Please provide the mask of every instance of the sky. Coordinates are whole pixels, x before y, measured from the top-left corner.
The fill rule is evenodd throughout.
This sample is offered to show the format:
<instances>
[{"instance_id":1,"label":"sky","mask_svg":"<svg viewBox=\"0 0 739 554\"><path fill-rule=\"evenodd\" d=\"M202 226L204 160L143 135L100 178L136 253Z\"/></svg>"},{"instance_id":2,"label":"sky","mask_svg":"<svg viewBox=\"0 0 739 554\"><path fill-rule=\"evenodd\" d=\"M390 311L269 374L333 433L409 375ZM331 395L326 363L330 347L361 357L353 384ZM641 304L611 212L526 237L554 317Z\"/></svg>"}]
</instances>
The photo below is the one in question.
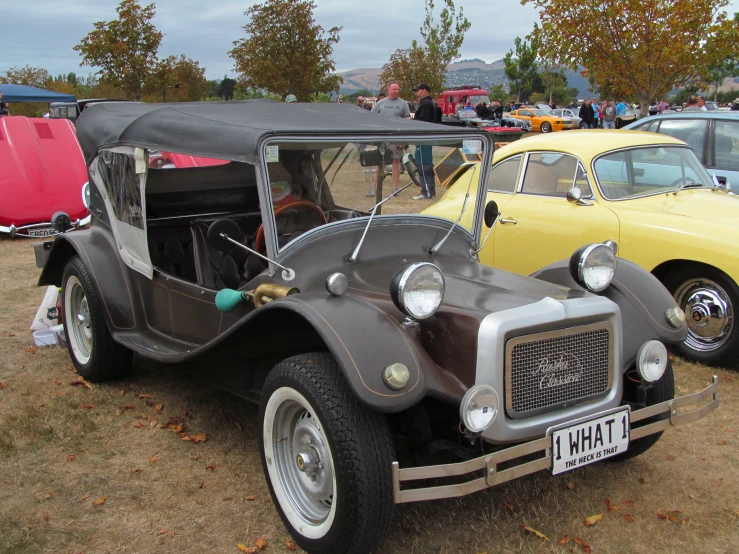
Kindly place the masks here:
<instances>
[{"instance_id":1,"label":"sky","mask_svg":"<svg viewBox=\"0 0 739 554\"><path fill-rule=\"evenodd\" d=\"M0 73L15 66L30 66L46 68L53 76L72 72L85 76L92 71L89 67L80 67L81 56L72 49L93 29L93 22L114 20L120 0L99 0L93 3L88 0L26 0L4 4L0 24ZM413 39L420 39L419 29L424 17L424 0L374 0L359 3L346 0L316 0L315 20L326 29L341 25L340 41L333 51L338 72L363 67L381 67L396 49L409 47ZM205 68L207 79L221 78L226 74L233 76L233 63L227 52L233 48L233 41L245 37L243 27L247 21L244 11L257 2L225 0L160 0L156 3L156 16L153 22L164 35L159 51L159 57L183 54L197 61ZM463 8L472 25L466 35L461 51L460 59L479 58L491 62L501 59L513 46L515 37L529 34L538 18L532 5L521 6L520 0L457 0L456 5ZM739 0L733 0L729 7L731 12L739 11ZM437 0L437 13L442 2Z\"/></svg>"}]
</instances>

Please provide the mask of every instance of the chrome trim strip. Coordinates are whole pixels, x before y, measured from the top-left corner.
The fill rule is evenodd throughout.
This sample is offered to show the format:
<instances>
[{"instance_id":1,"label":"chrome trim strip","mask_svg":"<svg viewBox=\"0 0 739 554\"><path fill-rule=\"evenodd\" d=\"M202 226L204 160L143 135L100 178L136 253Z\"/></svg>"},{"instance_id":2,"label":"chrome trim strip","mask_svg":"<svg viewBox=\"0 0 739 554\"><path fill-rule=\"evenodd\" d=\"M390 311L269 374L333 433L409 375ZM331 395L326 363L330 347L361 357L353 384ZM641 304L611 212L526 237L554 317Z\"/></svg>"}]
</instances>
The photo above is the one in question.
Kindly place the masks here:
<instances>
[{"instance_id":1,"label":"chrome trim strip","mask_svg":"<svg viewBox=\"0 0 739 554\"><path fill-rule=\"evenodd\" d=\"M393 495L394 503L402 503L464 496L483 489L551 467L551 437L545 437L460 463L401 469L397 461L392 463ZM694 422L706 416L718 407L718 377L714 375L712 384L701 391L639 410L631 412L630 424L656 415L669 414L669 418L630 430L632 441L671 427ZM477 471L486 469L486 476L462 483L402 490L401 483L424 479L434 479L457 476ZM544 452L544 457L497 472L498 464L537 452ZM679 414L676 408L702 402L709 399L709 403L696 410Z\"/></svg>"}]
</instances>

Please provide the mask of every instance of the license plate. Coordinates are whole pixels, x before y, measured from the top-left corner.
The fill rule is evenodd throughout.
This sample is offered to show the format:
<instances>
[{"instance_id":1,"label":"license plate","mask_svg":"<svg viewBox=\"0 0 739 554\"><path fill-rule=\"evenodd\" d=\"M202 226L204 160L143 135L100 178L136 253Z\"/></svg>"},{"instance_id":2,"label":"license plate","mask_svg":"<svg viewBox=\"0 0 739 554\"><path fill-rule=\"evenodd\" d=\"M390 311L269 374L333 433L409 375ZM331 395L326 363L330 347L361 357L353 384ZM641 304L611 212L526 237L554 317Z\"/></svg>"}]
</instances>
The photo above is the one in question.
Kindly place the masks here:
<instances>
[{"instance_id":1,"label":"license plate","mask_svg":"<svg viewBox=\"0 0 739 554\"><path fill-rule=\"evenodd\" d=\"M57 232L51 227L45 227L43 228L38 228L28 229L28 236L33 237L48 237L52 236Z\"/></svg>"},{"instance_id":2,"label":"license plate","mask_svg":"<svg viewBox=\"0 0 739 554\"><path fill-rule=\"evenodd\" d=\"M547 433L552 439L551 453L552 459L552 474L557 474L581 467L616 455L624 452L628 449L630 438L630 408L626 406L600 413L590 418L586 418L548 429Z\"/></svg>"}]
</instances>

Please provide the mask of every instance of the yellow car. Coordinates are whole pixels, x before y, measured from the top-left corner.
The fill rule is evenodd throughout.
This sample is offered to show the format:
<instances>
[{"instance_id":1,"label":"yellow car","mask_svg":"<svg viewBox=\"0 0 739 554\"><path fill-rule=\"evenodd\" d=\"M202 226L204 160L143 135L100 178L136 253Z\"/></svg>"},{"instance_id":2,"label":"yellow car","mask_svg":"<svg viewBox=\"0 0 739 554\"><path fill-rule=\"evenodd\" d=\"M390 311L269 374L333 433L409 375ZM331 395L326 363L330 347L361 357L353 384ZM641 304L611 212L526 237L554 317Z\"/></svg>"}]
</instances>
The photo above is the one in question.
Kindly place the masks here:
<instances>
[{"instance_id":1,"label":"yellow car","mask_svg":"<svg viewBox=\"0 0 739 554\"><path fill-rule=\"evenodd\" d=\"M573 124L571 120L565 119L555 116L550 115L545 111L533 108L522 108L511 112L507 114L515 118L531 122L531 130L535 132L539 131L543 133L573 129Z\"/></svg>"},{"instance_id":2,"label":"yellow car","mask_svg":"<svg viewBox=\"0 0 739 554\"><path fill-rule=\"evenodd\" d=\"M737 366L739 361L739 323L735 314L739 306L739 247L739 198L720 188L685 143L667 136L635 131L585 130L551 136L534 136L508 144L495 152L488 184L487 200L496 200L500 214L479 256L483 263L527 275L548 264L568 257L576 248L596 242L614 241L619 255L647 269L669 289L687 318L690 333L680 350L686 357L712 365ZM459 176L441 200L424 212L457 219L469 184L475 189L477 167L468 163L466 174ZM465 213L460 223L471 229L471 215ZM483 240L489 228L483 228Z\"/></svg>"}]
</instances>

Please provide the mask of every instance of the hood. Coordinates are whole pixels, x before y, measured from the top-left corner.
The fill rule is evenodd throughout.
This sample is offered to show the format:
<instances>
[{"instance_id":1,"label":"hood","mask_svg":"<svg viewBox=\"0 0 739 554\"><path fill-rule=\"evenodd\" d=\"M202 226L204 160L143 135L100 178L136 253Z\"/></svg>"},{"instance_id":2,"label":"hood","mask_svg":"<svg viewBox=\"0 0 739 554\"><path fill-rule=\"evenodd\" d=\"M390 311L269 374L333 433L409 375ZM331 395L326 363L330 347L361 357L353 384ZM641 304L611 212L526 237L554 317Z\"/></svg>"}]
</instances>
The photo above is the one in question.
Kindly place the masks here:
<instances>
[{"instance_id":1,"label":"hood","mask_svg":"<svg viewBox=\"0 0 739 554\"><path fill-rule=\"evenodd\" d=\"M728 194L722 191L703 189L683 190L676 194L661 194L631 201L625 201L623 206L631 210L657 211L700 220L735 224L739 223L739 196ZM612 203L614 211L620 211L618 203Z\"/></svg>"},{"instance_id":2,"label":"hood","mask_svg":"<svg viewBox=\"0 0 739 554\"><path fill-rule=\"evenodd\" d=\"M0 204L0 226L19 226L50 221L52 215L58 211L66 212L73 221L84 218L88 213L82 201L81 188L88 179L87 170L73 124L65 119L28 118L20 116L0 118L0 196L3 200Z\"/></svg>"}]
</instances>

